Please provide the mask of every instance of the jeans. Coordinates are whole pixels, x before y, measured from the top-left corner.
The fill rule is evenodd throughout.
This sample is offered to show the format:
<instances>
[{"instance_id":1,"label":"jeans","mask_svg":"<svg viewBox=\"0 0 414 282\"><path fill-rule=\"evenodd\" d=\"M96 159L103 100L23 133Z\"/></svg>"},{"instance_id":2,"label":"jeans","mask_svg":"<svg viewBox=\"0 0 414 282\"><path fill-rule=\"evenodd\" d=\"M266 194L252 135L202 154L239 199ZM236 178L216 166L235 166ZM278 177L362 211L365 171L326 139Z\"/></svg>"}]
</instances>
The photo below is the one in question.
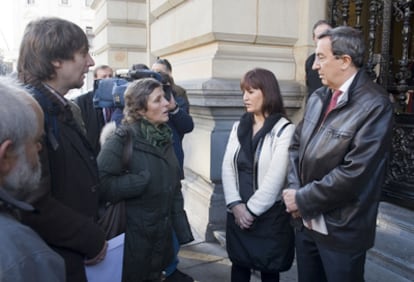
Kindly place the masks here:
<instances>
[{"instance_id":1,"label":"jeans","mask_svg":"<svg viewBox=\"0 0 414 282\"><path fill-rule=\"evenodd\" d=\"M171 275L177 268L178 262L179 264L178 254L180 247L175 231L173 229L173 235L172 233L174 256L173 261L166 267L165 272L167 277Z\"/></svg>"}]
</instances>

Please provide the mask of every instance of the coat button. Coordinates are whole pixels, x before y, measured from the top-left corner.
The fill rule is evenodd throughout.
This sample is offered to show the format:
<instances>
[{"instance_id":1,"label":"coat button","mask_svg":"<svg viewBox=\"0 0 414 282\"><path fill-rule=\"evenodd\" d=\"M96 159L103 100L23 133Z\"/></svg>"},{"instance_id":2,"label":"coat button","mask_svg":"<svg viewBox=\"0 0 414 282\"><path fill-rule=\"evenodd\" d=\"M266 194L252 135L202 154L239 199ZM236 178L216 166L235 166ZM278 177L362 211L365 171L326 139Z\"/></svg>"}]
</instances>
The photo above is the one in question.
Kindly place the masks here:
<instances>
[{"instance_id":1,"label":"coat button","mask_svg":"<svg viewBox=\"0 0 414 282\"><path fill-rule=\"evenodd\" d=\"M94 192L98 191L97 190L97 185L95 185L91 187L91 191Z\"/></svg>"}]
</instances>

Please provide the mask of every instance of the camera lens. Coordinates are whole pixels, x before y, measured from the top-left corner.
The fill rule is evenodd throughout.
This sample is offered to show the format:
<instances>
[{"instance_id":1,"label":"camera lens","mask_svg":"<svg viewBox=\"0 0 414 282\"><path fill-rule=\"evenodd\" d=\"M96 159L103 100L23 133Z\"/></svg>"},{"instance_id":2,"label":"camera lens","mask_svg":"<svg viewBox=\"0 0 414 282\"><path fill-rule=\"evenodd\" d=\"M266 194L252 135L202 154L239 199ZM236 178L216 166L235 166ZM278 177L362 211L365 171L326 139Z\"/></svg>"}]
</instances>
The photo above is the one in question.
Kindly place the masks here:
<instances>
[{"instance_id":1,"label":"camera lens","mask_svg":"<svg viewBox=\"0 0 414 282\"><path fill-rule=\"evenodd\" d=\"M172 92L171 87L170 85L164 84L163 85L164 96L168 102L169 100L170 102Z\"/></svg>"}]
</instances>

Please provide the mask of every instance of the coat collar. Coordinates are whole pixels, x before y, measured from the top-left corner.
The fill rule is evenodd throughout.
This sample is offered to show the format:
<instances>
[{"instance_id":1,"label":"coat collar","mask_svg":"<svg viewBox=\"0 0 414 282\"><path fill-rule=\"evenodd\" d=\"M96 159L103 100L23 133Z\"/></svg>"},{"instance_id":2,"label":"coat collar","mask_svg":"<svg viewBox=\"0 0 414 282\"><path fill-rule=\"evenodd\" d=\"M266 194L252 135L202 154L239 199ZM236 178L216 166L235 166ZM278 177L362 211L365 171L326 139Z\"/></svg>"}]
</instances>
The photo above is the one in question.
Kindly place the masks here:
<instances>
[{"instance_id":1,"label":"coat collar","mask_svg":"<svg viewBox=\"0 0 414 282\"><path fill-rule=\"evenodd\" d=\"M4 205L8 208L16 208L25 211L34 211L34 207L27 203L16 199L7 192L6 191L3 187L0 187L0 205Z\"/></svg>"},{"instance_id":2,"label":"coat collar","mask_svg":"<svg viewBox=\"0 0 414 282\"><path fill-rule=\"evenodd\" d=\"M360 69L356 74L351 84L348 89L343 95L344 95L341 99L341 104L345 105L346 104L352 99L352 95L354 94L356 89L357 89L366 83L370 79L365 69ZM326 109L326 107L329 102L331 95L331 91L328 87L324 86L316 90L315 93L321 100L324 106L323 108Z\"/></svg>"}]
</instances>

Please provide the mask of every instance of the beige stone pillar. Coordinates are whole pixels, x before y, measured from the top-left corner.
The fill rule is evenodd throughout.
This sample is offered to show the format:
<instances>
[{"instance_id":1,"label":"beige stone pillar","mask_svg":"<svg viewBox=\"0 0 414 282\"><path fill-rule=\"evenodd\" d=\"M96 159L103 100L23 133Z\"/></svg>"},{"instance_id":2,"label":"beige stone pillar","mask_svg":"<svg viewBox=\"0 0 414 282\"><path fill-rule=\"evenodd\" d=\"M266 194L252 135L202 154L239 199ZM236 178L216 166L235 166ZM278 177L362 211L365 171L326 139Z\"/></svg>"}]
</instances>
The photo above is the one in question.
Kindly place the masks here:
<instances>
[{"instance_id":1,"label":"beige stone pillar","mask_svg":"<svg viewBox=\"0 0 414 282\"><path fill-rule=\"evenodd\" d=\"M94 54L94 58L97 64L107 64L116 69L130 68L135 63L149 63L147 56L147 8L146 0L94 0L91 6L95 11L95 20L93 29L94 37L91 48Z\"/></svg>"}]
</instances>

